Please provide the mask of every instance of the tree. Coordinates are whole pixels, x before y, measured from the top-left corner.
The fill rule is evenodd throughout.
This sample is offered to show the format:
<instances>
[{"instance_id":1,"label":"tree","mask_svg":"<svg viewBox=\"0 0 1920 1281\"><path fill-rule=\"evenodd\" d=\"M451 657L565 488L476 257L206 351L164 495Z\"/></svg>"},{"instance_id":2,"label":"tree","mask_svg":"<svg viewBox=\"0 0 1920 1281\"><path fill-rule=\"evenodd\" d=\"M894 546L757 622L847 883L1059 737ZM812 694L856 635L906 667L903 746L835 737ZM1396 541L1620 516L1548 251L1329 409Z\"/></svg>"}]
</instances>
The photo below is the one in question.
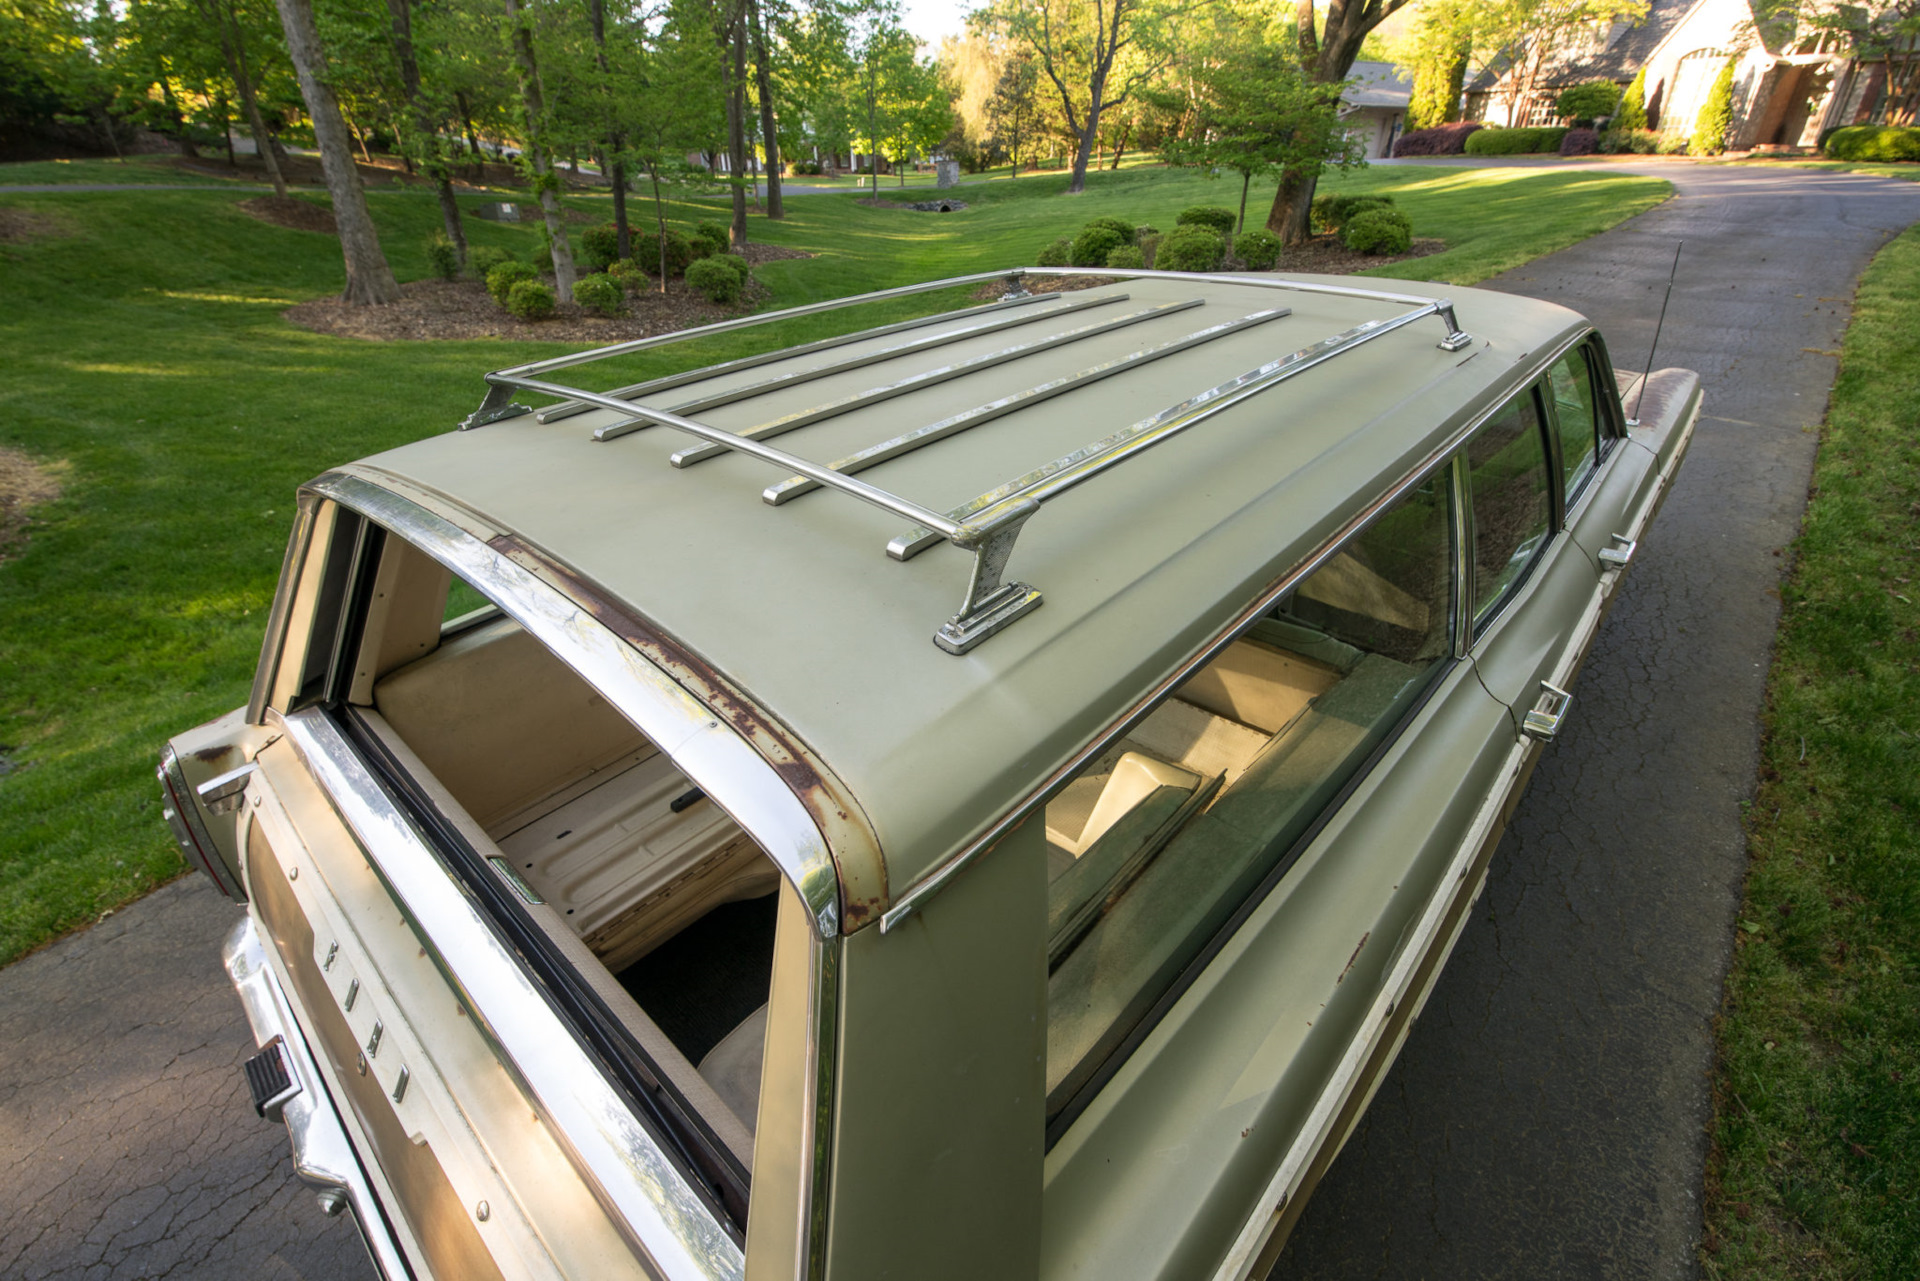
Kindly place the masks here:
<instances>
[{"instance_id":1,"label":"tree","mask_svg":"<svg viewBox=\"0 0 1920 1281\"><path fill-rule=\"evenodd\" d=\"M451 188L451 172L446 162L439 124L425 94L413 37L412 0L386 0L394 53L400 72L403 91L413 116L414 132L408 142L421 168L434 183L445 234L454 247L459 263L466 264L467 245L459 210Z\"/></svg>"},{"instance_id":2,"label":"tree","mask_svg":"<svg viewBox=\"0 0 1920 1281\"><path fill-rule=\"evenodd\" d=\"M575 265L557 193L561 180L553 167L546 136L548 125L545 97L539 74L530 22L522 0L504 0L509 32L524 113L525 155L531 171L547 232L558 300L572 302ZM294 0L279 0L283 5Z\"/></svg>"},{"instance_id":3,"label":"tree","mask_svg":"<svg viewBox=\"0 0 1920 1281\"><path fill-rule=\"evenodd\" d=\"M774 78L770 42L765 12L767 5L758 0L747 0L746 20L752 43L752 50L768 189L766 211L768 218L776 220L785 218L781 186L782 164L774 91Z\"/></svg>"},{"instance_id":4,"label":"tree","mask_svg":"<svg viewBox=\"0 0 1920 1281\"><path fill-rule=\"evenodd\" d=\"M1007 52L987 106L987 118L991 122L994 139L1007 151L1012 175L1017 175L1022 152L1035 130L1035 122L1041 113L1038 98L1040 72L1031 50L1023 45Z\"/></svg>"},{"instance_id":5,"label":"tree","mask_svg":"<svg viewBox=\"0 0 1920 1281\"><path fill-rule=\"evenodd\" d=\"M1314 0L1298 0L1295 33L1298 65L1309 81L1324 86L1338 86L1346 79L1368 33L1405 5L1408 0L1330 0L1322 22ZM1266 225L1288 245L1300 243L1309 235L1310 208L1320 169L1311 163L1284 167Z\"/></svg>"},{"instance_id":6,"label":"tree","mask_svg":"<svg viewBox=\"0 0 1920 1281\"><path fill-rule=\"evenodd\" d=\"M1413 82L1406 124L1408 131L1429 128L1459 120L1461 113L1461 100L1465 77L1474 48L1474 10L1468 0L1429 0L1421 8L1410 59Z\"/></svg>"},{"instance_id":7,"label":"tree","mask_svg":"<svg viewBox=\"0 0 1920 1281\"><path fill-rule=\"evenodd\" d=\"M1163 33L1171 15L1157 0L1001 0L994 12L1011 36L1031 47L1040 69L1053 89L1074 147L1069 195L1084 192L1086 171L1098 137L1103 112L1123 105L1164 67L1171 56ZM1383 0L1396 6L1406 0Z\"/></svg>"},{"instance_id":8,"label":"tree","mask_svg":"<svg viewBox=\"0 0 1920 1281\"><path fill-rule=\"evenodd\" d=\"M1509 76L1515 109L1524 111L1532 104L1541 77L1548 68L1589 42L1595 30L1622 19L1637 20L1647 15L1647 0L1496 0L1481 6L1477 16L1480 47L1505 54L1512 66Z\"/></svg>"},{"instance_id":9,"label":"tree","mask_svg":"<svg viewBox=\"0 0 1920 1281\"><path fill-rule=\"evenodd\" d=\"M649 45L641 51L631 94L627 133L629 153L649 176L654 202L659 290L665 293L668 279L668 241L662 187L694 179L683 156L702 142L708 124L720 109L718 65L719 52L711 37L710 15L701 0L671 0Z\"/></svg>"},{"instance_id":10,"label":"tree","mask_svg":"<svg viewBox=\"0 0 1920 1281\"><path fill-rule=\"evenodd\" d=\"M1184 116L1184 127L1161 144L1161 155L1169 162L1237 172L1242 178L1238 227L1244 231L1248 191L1253 177L1280 171L1318 176L1327 166L1345 168L1364 161L1362 145L1339 121L1339 88L1309 81L1292 57L1290 49L1255 29L1236 43L1219 46L1195 84L1197 99ZM1164 110L1176 105L1163 97L1156 103Z\"/></svg>"},{"instance_id":11,"label":"tree","mask_svg":"<svg viewBox=\"0 0 1920 1281\"><path fill-rule=\"evenodd\" d=\"M1717 155L1724 151L1734 120L1734 75L1738 57L1729 57L1711 87L1706 101L1699 114L1688 151L1695 155Z\"/></svg>"},{"instance_id":12,"label":"tree","mask_svg":"<svg viewBox=\"0 0 1920 1281\"><path fill-rule=\"evenodd\" d=\"M1624 132L1646 130L1649 126L1646 105L1646 72L1644 66L1630 83L1609 123L1609 132Z\"/></svg>"},{"instance_id":13,"label":"tree","mask_svg":"<svg viewBox=\"0 0 1920 1281\"><path fill-rule=\"evenodd\" d=\"M206 28L215 32L219 48L244 113L258 153L277 197L286 198L288 189L260 107L252 61L249 57L246 29L234 0L195 0L195 6Z\"/></svg>"},{"instance_id":14,"label":"tree","mask_svg":"<svg viewBox=\"0 0 1920 1281\"><path fill-rule=\"evenodd\" d=\"M313 127L331 200L346 269L345 301L355 305L377 305L399 301L400 289L379 246L378 235L368 210L362 182L349 150L346 126L328 79L328 66L315 25L309 0L276 0L287 44Z\"/></svg>"}]
</instances>

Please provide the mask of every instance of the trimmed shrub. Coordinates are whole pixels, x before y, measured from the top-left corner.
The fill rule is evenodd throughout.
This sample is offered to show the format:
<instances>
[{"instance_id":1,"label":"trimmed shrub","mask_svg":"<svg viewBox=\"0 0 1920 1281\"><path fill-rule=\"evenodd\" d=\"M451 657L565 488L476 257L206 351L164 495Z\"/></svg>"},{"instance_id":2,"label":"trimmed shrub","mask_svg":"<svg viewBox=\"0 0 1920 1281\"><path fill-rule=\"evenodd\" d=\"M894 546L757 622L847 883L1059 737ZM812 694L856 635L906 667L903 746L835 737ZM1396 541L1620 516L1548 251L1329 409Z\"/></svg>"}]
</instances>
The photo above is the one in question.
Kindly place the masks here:
<instances>
[{"instance_id":1,"label":"trimmed shrub","mask_svg":"<svg viewBox=\"0 0 1920 1281\"><path fill-rule=\"evenodd\" d=\"M1479 122L1457 122L1405 133L1395 143L1392 156L1458 155L1464 153L1469 137L1487 127Z\"/></svg>"},{"instance_id":2,"label":"trimmed shrub","mask_svg":"<svg viewBox=\"0 0 1920 1281\"><path fill-rule=\"evenodd\" d=\"M1310 229L1320 232L1330 232L1336 229L1333 220L1333 206L1338 197L1331 194L1321 194L1315 196L1310 206Z\"/></svg>"},{"instance_id":3,"label":"trimmed shrub","mask_svg":"<svg viewBox=\"0 0 1920 1281\"><path fill-rule=\"evenodd\" d=\"M536 279L537 273L531 265L515 260L510 260L492 267L486 274L486 288L497 305L507 306L510 292L518 284Z\"/></svg>"},{"instance_id":4,"label":"trimmed shrub","mask_svg":"<svg viewBox=\"0 0 1920 1281\"><path fill-rule=\"evenodd\" d=\"M1162 234L1150 228L1141 228L1135 246L1141 251L1147 269L1156 268L1158 248L1163 238Z\"/></svg>"},{"instance_id":5,"label":"trimmed shrub","mask_svg":"<svg viewBox=\"0 0 1920 1281\"><path fill-rule=\"evenodd\" d=\"M1160 242L1157 253L1157 266L1164 271L1204 272L1216 270L1220 266L1224 253L1223 238L1210 227L1199 223L1188 223L1177 227Z\"/></svg>"},{"instance_id":6,"label":"trimmed shrub","mask_svg":"<svg viewBox=\"0 0 1920 1281\"><path fill-rule=\"evenodd\" d=\"M618 260L608 266L606 275L624 288L638 290L646 287L649 278L643 267L630 258Z\"/></svg>"},{"instance_id":7,"label":"trimmed shrub","mask_svg":"<svg viewBox=\"0 0 1920 1281\"><path fill-rule=\"evenodd\" d=\"M1497 128L1484 128L1471 134L1465 144L1465 153L1475 155L1499 155L1547 153L1556 152L1567 130L1559 127L1505 129Z\"/></svg>"},{"instance_id":8,"label":"trimmed shrub","mask_svg":"<svg viewBox=\"0 0 1920 1281\"><path fill-rule=\"evenodd\" d=\"M1597 150L1598 134L1593 128L1577 127L1569 130L1561 142L1558 153L1563 156L1578 156L1592 154Z\"/></svg>"},{"instance_id":9,"label":"trimmed shrub","mask_svg":"<svg viewBox=\"0 0 1920 1281\"><path fill-rule=\"evenodd\" d=\"M1645 129L1626 130L1610 128L1598 136L1597 148L1601 153L1652 155L1659 152L1661 134Z\"/></svg>"},{"instance_id":10,"label":"trimmed shrub","mask_svg":"<svg viewBox=\"0 0 1920 1281\"><path fill-rule=\"evenodd\" d=\"M1069 264L1079 267L1095 267L1105 265L1109 252L1125 243L1124 237L1109 226L1089 224L1071 243L1069 254Z\"/></svg>"},{"instance_id":11,"label":"trimmed shrub","mask_svg":"<svg viewBox=\"0 0 1920 1281\"><path fill-rule=\"evenodd\" d=\"M505 249L494 246L474 246L469 248L468 259L468 268L478 278L484 281L489 275L492 269L506 262L513 261L513 255Z\"/></svg>"},{"instance_id":12,"label":"trimmed shrub","mask_svg":"<svg viewBox=\"0 0 1920 1281\"><path fill-rule=\"evenodd\" d=\"M1689 139L1682 135L1662 132L1657 135L1656 152L1661 155L1685 155L1689 153Z\"/></svg>"},{"instance_id":13,"label":"trimmed shrub","mask_svg":"<svg viewBox=\"0 0 1920 1281\"><path fill-rule=\"evenodd\" d=\"M614 315L623 310L625 303L625 291L620 280L608 274L589 274L575 281L574 300L583 306L609 316Z\"/></svg>"},{"instance_id":14,"label":"trimmed shrub","mask_svg":"<svg viewBox=\"0 0 1920 1281\"><path fill-rule=\"evenodd\" d=\"M1194 206L1182 211L1176 218L1176 229L1181 226L1199 226L1211 229L1221 235L1231 235L1238 222L1238 217L1234 209L1218 206Z\"/></svg>"},{"instance_id":15,"label":"trimmed shrub","mask_svg":"<svg viewBox=\"0 0 1920 1281\"><path fill-rule=\"evenodd\" d=\"M715 253L708 261L715 262L732 271L738 276L743 286L750 278L750 265L743 256L730 253Z\"/></svg>"},{"instance_id":16,"label":"trimmed shrub","mask_svg":"<svg viewBox=\"0 0 1920 1281\"><path fill-rule=\"evenodd\" d=\"M1062 237L1043 247L1035 257L1035 265L1042 267L1061 267L1069 265L1073 241L1068 238Z\"/></svg>"},{"instance_id":17,"label":"trimmed shrub","mask_svg":"<svg viewBox=\"0 0 1920 1281\"><path fill-rule=\"evenodd\" d=\"M1394 204L1393 196L1386 194L1366 194L1354 193L1332 196L1328 210L1328 225L1335 230L1341 228L1356 215L1369 209L1380 208L1391 208Z\"/></svg>"},{"instance_id":18,"label":"trimmed shrub","mask_svg":"<svg viewBox=\"0 0 1920 1281\"><path fill-rule=\"evenodd\" d=\"M717 255L693 262L687 267L685 275L688 285L710 301L722 305L732 304L739 299L744 287L744 277L721 261L727 255Z\"/></svg>"},{"instance_id":19,"label":"trimmed shrub","mask_svg":"<svg viewBox=\"0 0 1920 1281\"><path fill-rule=\"evenodd\" d=\"M1119 235L1123 244L1131 245L1135 243L1137 232L1136 226L1125 220L1114 217L1101 216L1090 220L1085 225L1084 230L1090 230L1096 227L1104 227L1112 230Z\"/></svg>"},{"instance_id":20,"label":"trimmed shrub","mask_svg":"<svg viewBox=\"0 0 1920 1281\"><path fill-rule=\"evenodd\" d=\"M1609 122L1609 130L1626 132L1647 130L1649 123L1646 112L1646 70L1642 68L1627 88Z\"/></svg>"},{"instance_id":21,"label":"trimmed shrub","mask_svg":"<svg viewBox=\"0 0 1920 1281\"><path fill-rule=\"evenodd\" d=\"M1828 158L1852 161L1904 162L1920 161L1920 128L1866 125L1844 127L1833 131L1826 140L1824 150Z\"/></svg>"},{"instance_id":22,"label":"trimmed shrub","mask_svg":"<svg viewBox=\"0 0 1920 1281\"><path fill-rule=\"evenodd\" d=\"M1384 255L1408 252L1411 245L1411 225L1405 215L1396 210L1385 208L1375 208L1358 212L1342 229L1342 241L1350 249L1358 253Z\"/></svg>"},{"instance_id":23,"label":"trimmed shrub","mask_svg":"<svg viewBox=\"0 0 1920 1281\"><path fill-rule=\"evenodd\" d=\"M650 231L633 236L633 259L650 275L660 275L661 239L659 233ZM683 274L694 257L687 238L670 228L666 233L666 267L668 276Z\"/></svg>"},{"instance_id":24,"label":"trimmed shrub","mask_svg":"<svg viewBox=\"0 0 1920 1281\"><path fill-rule=\"evenodd\" d=\"M696 223L690 240L703 241L710 246L710 254L723 254L729 252L731 245L731 230L726 224L710 220L703 220Z\"/></svg>"},{"instance_id":25,"label":"trimmed shrub","mask_svg":"<svg viewBox=\"0 0 1920 1281\"><path fill-rule=\"evenodd\" d=\"M1145 265L1145 258L1140 248L1134 245L1122 245L1110 250L1104 265L1111 268L1122 269L1143 269Z\"/></svg>"},{"instance_id":26,"label":"trimmed shrub","mask_svg":"<svg viewBox=\"0 0 1920 1281\"><path fill-rule=\"evenodd\" d=\"M1701 109L1689 147L1689 153L1695 155L1716 155L1725 151L1727 136L1733 125L1733 94L1735 58L1729 57L1712 85L1705 104Z\"/></svg>"},{"instance_id":27,"label":"trimmed shrub","mask_svg":"<svg viewBox=\"0 0 1920 1281\"><path fill-rule=\"evenodd\" d=\"M821 162L808 160L789 163L787 169L789 176L815 176L820 175L825 171Z\"/></svg>"},{"instance_id":28,"label":"trimmed shrub","mask_svg":"<svg viewBox=\"0 0 1920 1281\"><path fill-rule=\"evenodd\" d=\"M1263 229L1254 229L1242 233L1234 239L1234 253L1250 270L1261 271L1271 270L1278 260L1282 246L1280 238Z\"/></svg>"},{"instance_id":29,"label":"trimmed shrub","mask_svg":"<svg viewBox=\"0 0 1920 1281\"><path fill-rule=\"evenodd\" d=\"M431 270L442 279L451 281L458 277L461 265L457 248L443 233L434 233L424 245Z\"/></svg>"},{"instance_id":30,"label":"trimmed shrub","mask_svg":"<svg viewBox=\"0 0 1920 1281\"><path fill-rule=\"evenodd\" d=\"M514 284L507 296L505 304L507 310L517 319L531 322L551 317L557 308L554 291L542 282L530 279L523 279Z\"/></svg>"},{"instance_id":31,"label":"trimmed shrub","mask_svg":"<svg viewBox=\"0 0 1920 1281\"><path fill-rule=\"evenodd\" d=\"M581 261L590 271L604 271L610 264L618 259L618 228L613 222L585 228L580 235Z\"/></svg>"},{"instance_id":32,"label":"trimmed shrub","mask_svg":"<svg viewBox=\"0 0 1920 1281\"><path fill-rule=\"evenodd\" d=\"M1614 83L1604 80L1596 80L1568 87L1561 91L1555 100L1555 111L1558 116L1572 119L1577 127L1583 124L1590 125L1595 119L1612 115L1621 102L1621 90Z\"/></svg>"}]
</instances>

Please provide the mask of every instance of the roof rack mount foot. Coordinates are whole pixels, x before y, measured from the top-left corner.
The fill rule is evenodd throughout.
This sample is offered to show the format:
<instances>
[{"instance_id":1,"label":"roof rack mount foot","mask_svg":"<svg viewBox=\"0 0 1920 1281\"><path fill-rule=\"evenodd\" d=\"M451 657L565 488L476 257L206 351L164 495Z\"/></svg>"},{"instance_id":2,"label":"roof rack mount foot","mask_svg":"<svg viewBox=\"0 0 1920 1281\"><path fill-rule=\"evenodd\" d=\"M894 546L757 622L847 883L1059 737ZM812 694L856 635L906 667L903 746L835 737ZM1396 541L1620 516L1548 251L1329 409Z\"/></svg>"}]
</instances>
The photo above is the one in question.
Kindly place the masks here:
<instances>
[{"instance_id":1,"label":"roof rack mount foot","mask_svg":"<svg viewBox=\"0 0 1920 1281\"><path fill-rule=\"evenodd\" d=\"M942 650L953 655L962 655L1041 604L1043 598L1039 591L1024 583L1015 582L1004 585L970 609L955 615L934 634L934 642Z\"/></svg>"},{"instance_id":2,"label":"roof rack mount foot","mask_svg":"<svg viewBox=\"0 0 1920 1281\"><path fill-rule=\"evenodd\" d=\"M481 405L458 425L458 429L464 431L484 426L502 420L520 416L533 412L529 406L512 402L512 396L515 389L509 385L491 383Z\"/></svg>"},{"instance_id":3,"label":"roof rack mount foot","mask_svg":"<svg viewBox=\"0 0 1920 1281\"><path fill-rule=\"evenodd\" d=\"M1447 328L1447 336L1438 346L1443 350L1450 352L1457 352L1470 345L1473 340L1471 336L1460 329L1455 317L1453 307L1450 301L1443 300L1435 304L1435 310Z\"/></svg>"}]
</instances>

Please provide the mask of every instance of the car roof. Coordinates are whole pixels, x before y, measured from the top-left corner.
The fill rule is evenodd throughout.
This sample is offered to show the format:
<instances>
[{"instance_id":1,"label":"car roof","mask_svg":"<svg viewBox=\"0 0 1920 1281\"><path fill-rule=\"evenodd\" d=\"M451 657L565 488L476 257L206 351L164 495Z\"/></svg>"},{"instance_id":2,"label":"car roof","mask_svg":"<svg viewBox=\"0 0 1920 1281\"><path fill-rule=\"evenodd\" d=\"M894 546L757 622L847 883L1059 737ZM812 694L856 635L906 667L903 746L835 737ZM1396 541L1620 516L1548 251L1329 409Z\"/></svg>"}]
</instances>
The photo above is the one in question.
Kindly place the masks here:
<instances>
[{"instance_id":1,"label":"car roof","mask_svg":"<svg viewBox=\"0 0 1920 1281\"><path fill-rule=\"evenodd\" d=\"M1389 281L1404 296L1452 299L1471 346L1445 351L1440 319L1409 324L1238 402L1048 503L1022 529L1006 573L1040 591L1044 604L961 656L943 652L930 638L962 601L973 557L944 543L902 564L882 550L910 521L824 489L776 507L760 499L782 470L737 452L679 469L667 457L698 442L662 425L599 442L592 433L622 417L604 408L540 423L530 413L470 431L449 431L367 459L352 469L377 480L383 473L445 496L570 568L709 664L802 739L858 799L880 843L892 898L972 840L1228 625L1245 606L1460 429L1525 382L1544 355L1587 328L1578 314L1545 302L1488 292ZM897 434L1100 364L1269 309L1292 310L1041 400L863 473L861 478L941 511L1285 354L1410 310L1407 303L1268 287L1219 277L1128 279L1021 305L1030 320L701 410L698 421L735 431L953 363L1057 338L1060 344L833 415L769 443L824 464ZM926 336L951 338L989 315L976 307L905 334L870 338L646 394L639 402L664 409ZM1150 316L1070 342L1067 331L1156 308ZM1340 287L1343 279L1299 276L1301 284Z\"/></svg>"}]
</instances>

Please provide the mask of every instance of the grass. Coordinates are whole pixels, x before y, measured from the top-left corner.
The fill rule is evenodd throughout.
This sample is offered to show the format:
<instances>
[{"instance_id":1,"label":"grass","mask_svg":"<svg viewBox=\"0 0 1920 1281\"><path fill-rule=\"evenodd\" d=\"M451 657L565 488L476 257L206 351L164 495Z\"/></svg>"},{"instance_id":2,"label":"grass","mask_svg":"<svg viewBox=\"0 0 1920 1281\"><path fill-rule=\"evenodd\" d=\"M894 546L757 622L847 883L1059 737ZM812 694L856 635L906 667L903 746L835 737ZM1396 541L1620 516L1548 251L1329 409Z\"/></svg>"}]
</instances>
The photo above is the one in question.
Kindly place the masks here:
<instances>
[{"instance_id":1,"label":"grass","mask_svg":"<svg viewBox=\"0 0 1920 1281\"><path fill-rule=\"evenodd\" d=\"M1722 163L1752 166L1787 167L1867 174L1909 181L1920 181L1920 164L1909 162L1865 162L1818 160L1776 160L1744 159Z\"/></svg>"},{"instance_id":2,"label":"grass","mask_svg":"<svg viewBox=\"0 0 1920 1281\"><path fill-rule=\"evenodd\" d=\"M1723 1015L1703 1260L1712 1277L1771 1278L1915 1277L1920 1274L1920 826L1920 484L1920 229L1911 229L1885 247L1862 280L1825 429L1769 682L1761 785L1749 816L1750 869Z\"/></svg>"},{"instance_id":3,"label":"grass","mask_svg":"<svg viewBox=\"0 0 1920 1281\"><path fill-rule=\"evenodd\" d=\"M177 875L182 866L161 825L152 768L164 739L244 701L299 484L331 465L447 429L479 401L482 371L556 352L554 345L483 341L380 344L313 335L280 319L286 305L341 289L341 256L331 237L270 227L239 213L237 191L0 195L0 207L45 211L67 234L0 246L0 331L10 372L0 390L0 443L64 466L65 496L43 509L23 551L0 566L0 962L8 961ZM1065 174L971 187L967 212L943 216L870 208L845 195L796 196L784 224L753 220L752 235L816 252L816 258L768 263L759 273L787 305L1028 261L1041 246L1101 212L1170 227L1183 206L1232 200L1231 184L1162 170L1097 173L1087 196L1058 200ZM1666 183L1633 177L1433 170L1359 173L1346 186L1392 190L1421 233L1447 237L1451 251L1389 270L1468 283L1599 230L1665 197ZM368 197L390 258L402 280L427 275L423 244L439 223L434 198L425 191L374 189ZM702 360L737 354L750 342L789 342L825 332L816 319L693 345ZM533 228L473 222L470 238L532 254ZM710 201L676 203L670 214L683 226L720 208ZM577 206L607 209L606 197L574 197Z\"/></svg>"},{"instance_id":4,"label":"grass","mask_svg":"<svg viewBox=\"0 0 1920 1281\"><path fill-rule=\"evenodd\" d=\"M188 184L204 182L210 186L217 186L221 179L209 174L197 174L180 169L174 163L179 157L168 155L133 155L124 162L112 159L74 159L0 164L0 186L60 184ZM214 159L202 162L210 168L224 162Z\"/></svg>"}]
</instances>

